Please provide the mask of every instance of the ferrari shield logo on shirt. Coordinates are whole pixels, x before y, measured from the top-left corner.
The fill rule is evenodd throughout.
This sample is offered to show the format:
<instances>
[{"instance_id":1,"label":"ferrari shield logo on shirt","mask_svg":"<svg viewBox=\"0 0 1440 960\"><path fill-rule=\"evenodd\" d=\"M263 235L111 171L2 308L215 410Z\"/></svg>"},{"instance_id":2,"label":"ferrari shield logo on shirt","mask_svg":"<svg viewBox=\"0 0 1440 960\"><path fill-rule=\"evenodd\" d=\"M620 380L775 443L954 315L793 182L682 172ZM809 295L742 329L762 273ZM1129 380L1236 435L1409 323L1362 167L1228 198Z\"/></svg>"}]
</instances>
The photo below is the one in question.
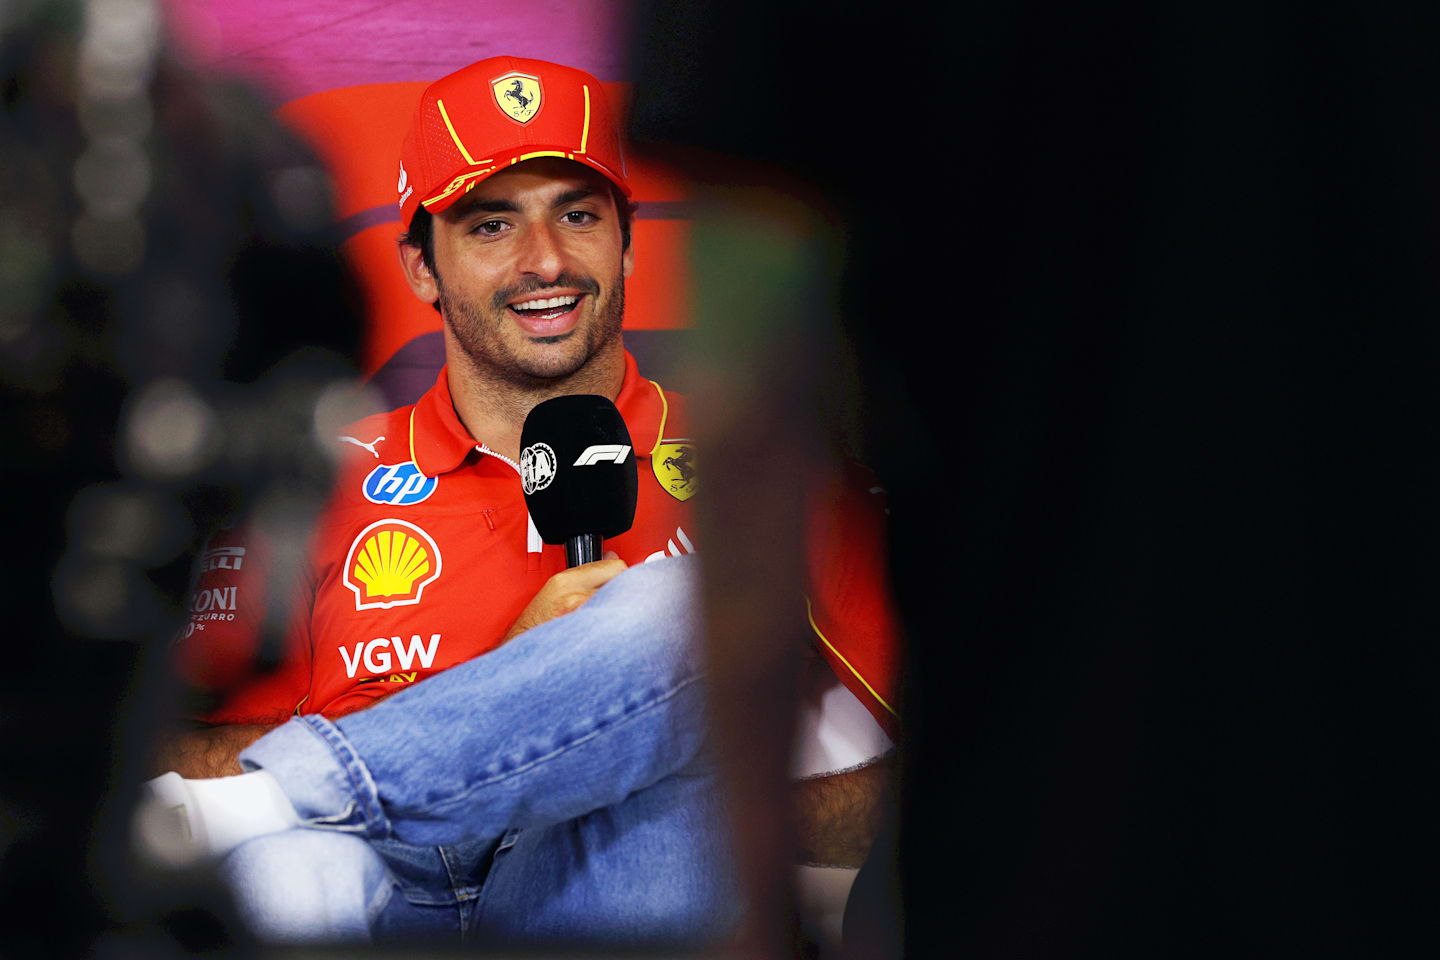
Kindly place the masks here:
<instances>
[{"instance_id":1,"label":"ferrari shield logo on shirt","mask_svg":"<svg viewBox=\"0 0 1440 960\"><path fill-rule=\"evenodd\" d=\"M538 112L541 105L542 91L537 77L520 73L510 73L492 81L492 89L496 102L506 115L523 124L529 122Z\"/></svg>"},{"instance_id":2,"label":"ferrari shield logo on shirt","mask_svg":"<svg viewBox=\"0 0 1440 960\"><path fill-rule=\"evenodd\" d=\"M343 582L356 595L356 610L383 609L419 603L425 587L437 579L441 571L441 554L433 538L416 524L393 518L374 522L362 530L353 540L343 568Z\"/></svg>"},{"instance_id":3,"label":"ferrari shield logo on shirt","mask_svg":"<svg viewBox=\"0 0 1440 960\"><path fill-rule=\"evenodd\" d=\"M690 439L666 439L657 444L650 456L652 469L656 478L664 489L679 501L685 501L694 496L697 486L695 448Z\"/></svg>"},{"instance_id":4,"label":"ferrari shield logo on shirt","mask_svg":"<svg viewBox=\"0 0 1440 960\"><path fill-rule=\"evenodd\" d=\"M367 500L378 504L399 505L412 505L422 502L432 494L438 485L438 478L422 475L412 461L400 464L377 466L366 478L363 484L363 493Z\"/></svg>"}]
</instances>

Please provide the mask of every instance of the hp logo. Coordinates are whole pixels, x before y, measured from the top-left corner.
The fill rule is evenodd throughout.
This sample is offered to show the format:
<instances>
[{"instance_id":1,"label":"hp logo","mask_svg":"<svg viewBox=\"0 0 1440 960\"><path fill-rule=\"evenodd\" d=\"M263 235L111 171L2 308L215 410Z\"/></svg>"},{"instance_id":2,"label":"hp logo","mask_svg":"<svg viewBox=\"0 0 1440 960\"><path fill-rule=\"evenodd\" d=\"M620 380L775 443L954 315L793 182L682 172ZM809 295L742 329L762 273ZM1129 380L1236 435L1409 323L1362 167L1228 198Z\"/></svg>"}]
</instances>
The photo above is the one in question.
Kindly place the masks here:
<instances>
[{"instance_id":1,"label":"hp logo","mask_svg":"<svg viewBox=\"0 0 1440 960\"><path fill-rule=\"evenodd\" d=\"M425 500L433 493L438 484L438 478L423 476L412 462L399 464L377 466L366 478L363 485L363 492L366 499L374 503L399 506L413 505Z\"/></svg>"}]
</instances>

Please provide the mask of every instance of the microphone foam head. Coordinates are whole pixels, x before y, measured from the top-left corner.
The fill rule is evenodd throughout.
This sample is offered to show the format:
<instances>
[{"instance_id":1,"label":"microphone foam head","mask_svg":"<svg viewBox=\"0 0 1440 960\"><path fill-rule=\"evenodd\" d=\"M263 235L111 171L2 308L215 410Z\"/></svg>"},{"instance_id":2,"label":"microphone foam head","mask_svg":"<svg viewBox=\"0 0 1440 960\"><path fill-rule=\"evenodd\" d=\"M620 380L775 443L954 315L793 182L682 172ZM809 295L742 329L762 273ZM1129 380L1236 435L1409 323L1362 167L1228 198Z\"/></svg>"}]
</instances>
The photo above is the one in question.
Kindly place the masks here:
<instances>
[{"instance_id":1,"label":"microphone foam head","mask_svg":"<svg viewBox=\"0 0 1440 960\"><path fill-rule=\"evenodd\" d=\"M621 535L633 525L638 489L638 475L632 441L622 417L612 401L597 395L573 395L550 398L533 408L522 427L520 464L523 490L534 523L544 542L557 545L577 535L594 534L607 538Z\"/></svg>"}]
</instances>

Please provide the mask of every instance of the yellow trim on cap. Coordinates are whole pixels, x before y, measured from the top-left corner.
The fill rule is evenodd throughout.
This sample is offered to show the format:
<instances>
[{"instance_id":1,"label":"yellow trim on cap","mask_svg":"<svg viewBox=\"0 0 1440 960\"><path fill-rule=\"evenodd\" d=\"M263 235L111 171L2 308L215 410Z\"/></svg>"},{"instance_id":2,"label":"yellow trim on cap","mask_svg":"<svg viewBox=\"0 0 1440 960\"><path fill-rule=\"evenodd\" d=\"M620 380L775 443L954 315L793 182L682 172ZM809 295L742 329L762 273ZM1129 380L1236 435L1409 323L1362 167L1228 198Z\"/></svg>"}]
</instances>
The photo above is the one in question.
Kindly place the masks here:
<instances>
[{"instance_id":1,"label":"yellow trim on cap","mask_svg":"<svg viewBox=\"0 0 1440 960\"><path fill-rule=\"evenodd\" d=\"M433 197L421 201L422 206L427 207L444 199L457 191L465 182L492 172L494 167L484 169L463 174L457 177L440 193ZM466 187L467 193L474 183Z\"/></svg>"},{"instance_id":2,"label":"yellow trim on cap","mask_svg":"<svg viewBox=\"0 0 1440 960\"><path fill-rule=\"evenodd\" d=\"M466 148L458 136L445 108L442 100L437 98L436 103L453 141L466 161L473 166L479 164L471 156Z\"/></svg>"},{"instance_id":3,"label":"yellow trim on cap","mask_svg":"<svg viewBox=\"0 0 1440 960\"><path fill-rule=\"evenodd\" d=\"M539 151L523 154L511 160L512 165L516 163L521 162L540 157L555 157L566 158L566 153L563 151Z\"/></svg>"},{"instance_id":4,"label":"yellow trim on cap","mask_svg":"<svg viewBox=\"0 0 1440 960\"><path fill-rule=\"evenodd\" d=\"M660 397L662 407L662 411L659 428L656 439L651 449L651 454L663 442L668 414L668 405L663 388L654 380L647 381L656 389Z\"/></svg>"},{"instance_id":5,"label":"yellow trim on cap","mask_svg":"<svg viewBox=\"0 0 1440 960\"><path fill-rule=\"evenodd\" d=\"M582 84L582 89L584 96L584 120L582 130L581 144L578 153L585 154L588 140L588 129L590 121L590 100L588 90L588 85Z\"/></svg>"},{"instance_id":6,"label":"yellow trim on cap","mask_svg":"<svg viewBox=\"0 0 1440 960\"><path fill-rule=\"evenodd\" d=\"M816 623L813 613L813 607L808 594L805 598L808 618L813 630L835 657L863 684L865 688L890 714L898 719L898 714L874 689L865 679L833 645L825 636Z\"/></svg>"}]
</instances>

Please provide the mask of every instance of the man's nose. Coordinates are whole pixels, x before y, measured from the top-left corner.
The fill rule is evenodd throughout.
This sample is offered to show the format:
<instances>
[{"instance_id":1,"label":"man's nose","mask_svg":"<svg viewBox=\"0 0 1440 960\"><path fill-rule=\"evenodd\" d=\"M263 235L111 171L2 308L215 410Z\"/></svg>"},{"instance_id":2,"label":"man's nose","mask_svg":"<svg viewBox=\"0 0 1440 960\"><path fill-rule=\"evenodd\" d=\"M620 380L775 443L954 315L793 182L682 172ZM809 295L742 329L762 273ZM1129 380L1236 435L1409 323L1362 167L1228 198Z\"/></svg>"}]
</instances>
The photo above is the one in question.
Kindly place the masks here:
<instances>
[{"instance_id":1,"label":"man's nose","mask_svg":"<svg viewBox=\"0 0 1440 960\"><path fill-rule=\"evenodd\" d=\"M560 239L557 235L553 225L541 223L527 230L521 250L519 268L522 273L536 276L548 283L555 283L563 269L563 253Z\"/></svg>"}]
</instances>

